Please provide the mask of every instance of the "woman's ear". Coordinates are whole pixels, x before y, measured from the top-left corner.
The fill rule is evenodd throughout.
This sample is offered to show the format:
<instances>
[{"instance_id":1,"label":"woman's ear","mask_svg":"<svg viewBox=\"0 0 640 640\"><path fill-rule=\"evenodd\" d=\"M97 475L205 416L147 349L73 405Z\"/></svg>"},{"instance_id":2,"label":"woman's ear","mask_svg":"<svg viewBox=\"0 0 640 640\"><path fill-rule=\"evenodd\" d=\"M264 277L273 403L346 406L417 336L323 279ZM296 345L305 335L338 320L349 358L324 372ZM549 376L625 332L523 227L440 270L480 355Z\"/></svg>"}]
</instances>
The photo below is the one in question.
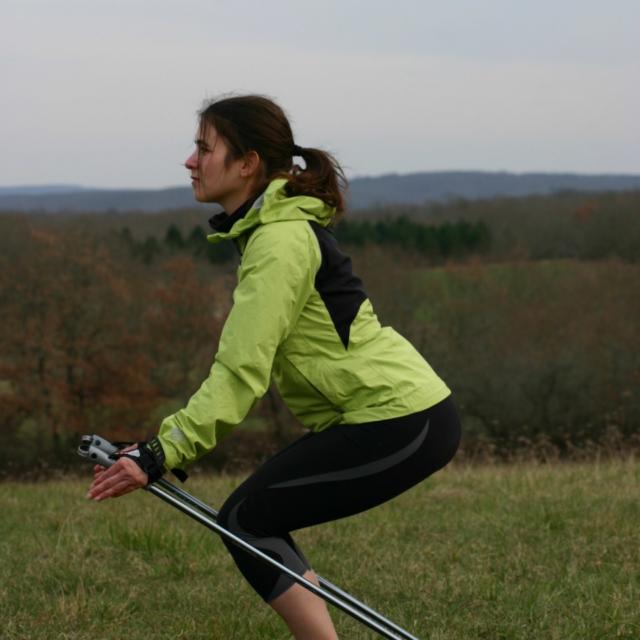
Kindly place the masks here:
<instances>
[{"instance_id":1,"label":"woman's ear","mask_svg":"<svg viewBox=\"0 0 640 640\"><path fill-rule=\"evenodd\" d=\"M251 177L255 175L259 172L261 161L259 154L254 150L248 152L244 155L240 169L240 175L243 177Z\"/></svg>"}]
</instances>

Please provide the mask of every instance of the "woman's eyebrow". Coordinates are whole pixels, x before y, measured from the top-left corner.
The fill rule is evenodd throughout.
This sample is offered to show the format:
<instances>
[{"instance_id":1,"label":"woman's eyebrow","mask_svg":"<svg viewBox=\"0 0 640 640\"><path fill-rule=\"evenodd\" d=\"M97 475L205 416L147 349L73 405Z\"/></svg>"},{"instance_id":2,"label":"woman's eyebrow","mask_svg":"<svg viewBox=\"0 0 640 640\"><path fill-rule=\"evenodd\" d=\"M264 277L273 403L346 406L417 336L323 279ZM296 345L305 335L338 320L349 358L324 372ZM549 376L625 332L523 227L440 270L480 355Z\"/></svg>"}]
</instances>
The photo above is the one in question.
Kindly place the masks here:
<instances>
[{"instance_id":1,"label":"woman's eyebrow","mask_svg":"<svg viewBox=\"0 0 640 640\"><path fill-rule=\"evenodd\" d=\"M201 138L197 138L194 142L197 146L208 148L209 148L209 146L205 140Z\"/></svg>"}]
</instances>

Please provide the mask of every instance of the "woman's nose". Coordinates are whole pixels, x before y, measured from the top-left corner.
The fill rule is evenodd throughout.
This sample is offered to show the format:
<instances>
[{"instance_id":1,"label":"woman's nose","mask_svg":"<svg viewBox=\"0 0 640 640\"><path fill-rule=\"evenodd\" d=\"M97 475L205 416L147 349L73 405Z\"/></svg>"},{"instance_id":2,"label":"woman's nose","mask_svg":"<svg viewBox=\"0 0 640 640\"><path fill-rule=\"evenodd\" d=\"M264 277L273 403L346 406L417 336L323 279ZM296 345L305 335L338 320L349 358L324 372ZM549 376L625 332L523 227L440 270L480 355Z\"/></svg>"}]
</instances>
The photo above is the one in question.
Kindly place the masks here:
<instances>
[{"instance_id":1,"label":"woman's nose","mask_svg":"<svg viewBox=\"0 0 640 640\"><path fill-rule=\"evenodd\" d=\"M188 170L192 170L197 168L197 152L195 149L194 151L186 160L184 165Z\"/></svg>"}]
</instances>

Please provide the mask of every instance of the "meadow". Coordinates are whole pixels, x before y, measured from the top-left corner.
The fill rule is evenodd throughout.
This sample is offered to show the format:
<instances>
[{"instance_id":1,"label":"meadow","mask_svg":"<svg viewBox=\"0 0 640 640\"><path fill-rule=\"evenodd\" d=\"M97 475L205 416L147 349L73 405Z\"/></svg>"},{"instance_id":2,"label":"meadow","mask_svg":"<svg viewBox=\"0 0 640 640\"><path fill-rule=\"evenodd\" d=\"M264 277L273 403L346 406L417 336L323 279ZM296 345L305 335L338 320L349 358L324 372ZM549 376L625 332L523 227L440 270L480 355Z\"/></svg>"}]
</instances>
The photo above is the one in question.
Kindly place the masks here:
<instances>
[{"instance_id":1,"label":"meadow","mask_svg":"<svg viewBox=\"0 0 640 640\"><path fill-rule=\"evenodd\" d=\"M419 636L433 640L504 639L591 639L640 637L640 463L631 458L585 462L472 465L455 463L410 492L368 513L296 533L296 539L320 573ZM0 638L4 640L95 640L159 638L186 639L276 639L289 637L284 626L243 581L217 537L144 491L113 501L93 504L84 498L90 477L88 467L84 478L65 477L40 483L7 481L0 484ZM185 487L217 508L242 476L201 474L190 479ZM335 609L332 614L342 639L365 639L377 636Z\"/></svg>"}]
</instances>

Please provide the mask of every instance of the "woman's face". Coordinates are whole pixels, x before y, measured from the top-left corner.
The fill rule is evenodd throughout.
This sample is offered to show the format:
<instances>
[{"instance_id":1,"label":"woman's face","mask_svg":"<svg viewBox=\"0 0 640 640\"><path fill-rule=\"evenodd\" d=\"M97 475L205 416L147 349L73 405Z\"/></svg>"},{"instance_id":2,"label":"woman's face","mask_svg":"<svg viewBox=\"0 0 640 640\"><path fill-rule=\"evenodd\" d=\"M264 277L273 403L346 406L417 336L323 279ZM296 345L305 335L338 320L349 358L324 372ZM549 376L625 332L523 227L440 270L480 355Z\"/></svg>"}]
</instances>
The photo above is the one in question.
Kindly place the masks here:
<instances>
[{"instance_id":1,"label":"woman's face","mask_svg":"<svg viewBox=\"0 0 640 640\"><path fill-rule=\"evenodd\" d=\"M235 201L236 194L244 188L246 182L241 175L242 160L236 160L225 164L228 148L223 138L219 136L213 126L202 127L195 142L196 148L186 161L185 166L190 172L194 197L200 202L215 202L221 204L226 210L229 203Z\"/></svg>"}]
</instances>

